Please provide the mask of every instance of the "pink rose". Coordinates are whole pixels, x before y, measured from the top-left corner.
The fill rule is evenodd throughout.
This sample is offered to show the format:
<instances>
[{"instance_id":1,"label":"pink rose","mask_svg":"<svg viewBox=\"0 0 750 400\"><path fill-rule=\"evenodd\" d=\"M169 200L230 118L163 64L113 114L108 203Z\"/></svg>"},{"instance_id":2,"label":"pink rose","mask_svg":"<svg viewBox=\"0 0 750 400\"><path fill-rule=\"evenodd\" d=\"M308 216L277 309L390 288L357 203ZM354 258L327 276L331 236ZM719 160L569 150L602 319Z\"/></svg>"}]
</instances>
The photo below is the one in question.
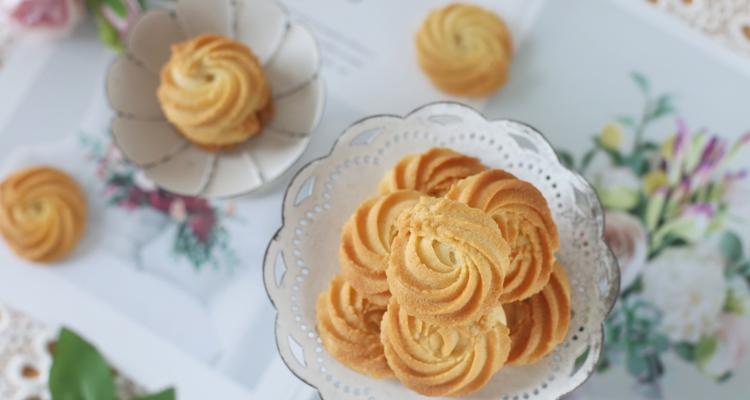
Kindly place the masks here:
<instances>
[{"instance_id":1,"label":"pink rose","mask_svg":"<svg viewBox=\"0 0 750 400\"><path fill-rule=\"evenodd\" d=\"M207 242L210 234L214 227L215 221L215 217L213 212L208 212L190 216L188 219L188 224L195 236L199 242L203 243Z\"/></svg>"},{"instance_id":2,"label":"pink rose","mask_svg":"<svg viewBox=\"0 0 750 400\"><path fill-rule=\"evenodd\" d=\"M36 39L52 39L66 36L75 28L82 18L85 12L83 0L0 0L0 24L6 24L10 30L11 35Z\"/></svg>"},{"instance_id":3,"label":"pink rose","mask_svg":"<svg viewBox=\"0 0 750 400\"><path fill-rule=\"evenodd\" d=\"M173 195L163 191L158 190L153 192L149 193L149 200L153 208L164 213L169 213L170 206L174 199Z\"/></svg>"},{"instance_id":4,"label":"pink rose","mask_svg":"<svg viewBox=\"0 0 750 400\"><path fill-rule=\"evenodd\" d=\"M206 213L212 211L211 207L207 200L197 197L183 197L182 199L189 214Z\"/></svg>"},{"instance_id":5,"label":"pink rose","mask_svg":"<svg viewBox=\"0 0 750 400\"><path fill-rule=\"evenodd\" d=\"M648 236L645 228L640 220L627 213L619 211L607 211L605 214L605 240L612 250L618 261L621 271L621 289L625 289L633 283L641 272L645 264L647 258L648 242Z\"/></svg>"},{"instance_id":6,"label":"pink rose","mask_svg":"<svg viewBox=\"0 0 750 400\"><path fill-rule=\"evenodd\" d=\"M750 356L750 318L744 315L728 314L723 314L719 320L719 325L716 335L718 341L716 349L711 357L703 367L703 371L712 376L718 377L726 373L737 369L743 366L748 360Z\"/></svg>"}]
</instances>

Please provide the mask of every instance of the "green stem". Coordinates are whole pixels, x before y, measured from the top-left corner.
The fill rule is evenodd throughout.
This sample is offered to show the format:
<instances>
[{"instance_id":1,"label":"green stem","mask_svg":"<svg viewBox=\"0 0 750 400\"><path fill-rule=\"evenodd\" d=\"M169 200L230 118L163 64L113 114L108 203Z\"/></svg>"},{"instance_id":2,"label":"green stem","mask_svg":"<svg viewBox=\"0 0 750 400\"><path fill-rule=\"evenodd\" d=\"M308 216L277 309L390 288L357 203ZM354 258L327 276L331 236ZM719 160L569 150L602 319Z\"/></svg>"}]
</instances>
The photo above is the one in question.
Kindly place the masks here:
<instances>
[{"instance_id":1,"label":"green stem","mask_svg":"<svg viewBox=\"0 0 750 400\"><path fill-rule=\"evenodd\" d=\"M599 149L598 147L594 147L586 153L583 157L581 161L580 174L584 175L594 157L598 151Z\"/></svg>"},{"instance_id":2,"label":"green stem","mask_svg":"<svg viewBox=\"0 0 750 400\"><path fill-rule=\"evenodd\" d=\"M633 154L639 151L643 138L644 131L648 122L648 116L650 108L650 99L646 97L645 100L645 104L638 124L635 129L635 137L633 150Z\"/></svg>"}]
</instances>

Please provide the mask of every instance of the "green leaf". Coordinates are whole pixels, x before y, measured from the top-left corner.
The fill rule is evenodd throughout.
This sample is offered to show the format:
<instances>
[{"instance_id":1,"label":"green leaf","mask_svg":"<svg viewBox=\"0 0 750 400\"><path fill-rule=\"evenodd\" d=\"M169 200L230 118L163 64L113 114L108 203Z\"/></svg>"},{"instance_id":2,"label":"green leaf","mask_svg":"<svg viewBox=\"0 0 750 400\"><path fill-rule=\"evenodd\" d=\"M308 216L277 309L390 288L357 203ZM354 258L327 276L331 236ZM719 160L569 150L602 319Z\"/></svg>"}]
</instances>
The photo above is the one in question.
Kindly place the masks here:
<instances>
[{"instance_id":1,"label":"green leaf","mask_svg":"<svg viewBox=\"0 0 750 400\"><path fill-rule=\"evenodd\" d=\"M722 254L726 257L729 262L733 264L739 262L743 257L743 249L742 242L739 236L735 233L731 231L726 231L722 236L720 242L720 247Z\"/></svg>"},{"instance_id":2,"label":"green leaf","mask_svg":"<svg viewBox=\"0 0 750 400\"><path fill-rule=\"evenodd\" d=\"M673 344L672 348L678 356L686 361L691 362L695 361L695 346L689 343L683 342Z\"/></svg>"},{"instance_id":3,"label":"green leaf","mask_svg":"<svg viewBox=\"0 0 750 400\"><path fill-rule=\"evenodd\" d=\"M716 381L719 383L723 383L727 381L732 378L733 374L731 371L727 371L729 372L726 372L720 376L716 378Z\"/></svg>"},{"instance_id":4,"label":"green leaf","mask_svg":"<svg viewBox=\"0 0 750 400\"><path fill-rule=\"evenodd\" d=\"M657 353L665 352L669 347L669 340L665 335L657 334L650 339L650 344Z\"/></svg>"},{"instance_id":5,"label":"green leaf","mask_svg":"<svg viewBox=\"0 0 750 400\"><path fill-rule=\"evenodd\" d=\"M114 50L120 52L124 49L123 45L120 39L119 33L114 26L111 25L98 11L95 15L99 36L101 41Z\"/></svg>"},{"instance_id":6,"label":"green leaf","mask_svg":"<svg viewBox=\"0 0 750 400\"><path fill-rule=\"evenodd\" d=\"M565 167L571 169L575 169L575 162L573 157L568 151L562 150L558 150L557 152L560 159Z\"/></svg>"},{"instance_id":7,"label":"green leaf","mask_svg":"<svg viewBox=\"0 0 750 400\"><path fill-rule=\"evenodd\" d=\"M657 227L661 217L666 200L666 194L659 192L657 192L648 200L647 205L645 210L645 214L643 219L647 228L649 232L653 232Z\"/></svg>"},{"instance_id":8,"label":"green leaf","mask_svg":"<svg viewBox=\"0 0 750 400\"><path fill-rule=\"evenodd\" d=\"M636 84L644 95L648 95L650 89L650 85L648 79L642 73L633 71L631 74L631 77Z\"/></svg>"},{"instance_id":9,"label":"green leaf","mask_svg":"<svg viewBox=\"0 0 750 400\"><path fill-rule=\"evenodd\" d=\"M86 5L87 7L92 13L96 11L103 0L85 0Z\"/></svg>"},{"instance_id":10,"label":"green leaf","mask_svg":"<svg viewBox=\"0 0 750 400\"><path fill-rule=\"evenodd\" d=\"M695 361L698 366L701 367L707 362L714 353L718 345L718 339L714 336L702 336L695 347Z\"/></svg>"},{"instance_id":11,"label":"green leaf","mask_svg":"<svg viewBox=\"0 0 750 400\"><path fill-rule=\"evenodd\" d=\"M741 315L745 315L745 308L743 299L737 296L734 288L730 287L727 290L723 307L723 311L726 313Z\"/></svg>"},{"instance_id":12,"label":"green leaf","mask_svg":"<svg viewBox=\"0 0 750 400\"><path fill-rule=\"evenodd\" d=\"M599 362L596 366L596 369L597 373L601 373L605 372L609 369L610 365L610 361L609 360L606 356L602 356Z\"/></svg>"},{"instance_id":13,"label":"green leaf","mask_svg":"<svg viewBox=\"0 0 750 400\"><path fill-rule=\"evenodd\" d=\"M640 144L638 150L644 151L643 150L651 151L660 150L661 148L659 144L652 142L645 141Z\"/></svg>"},{"instance_id":14,"label":"green leaf","mask_svg":"<svg viewBox=\"0 0 750 400\"><path fill-rule=\"evenodd\" d=\"M135 400L176 400L176 392L174 388L169 388L164 390L157 393L143 396L136 398Z\"/></svg>"},{"instance_id":15,"label":"green leaf","mask_svg":"<svg viewBox=\"0 0 750 400\"><path fill-rule=\"evenodd\" d=\"M112 374L107 363L101 355L94 347L72 331L62 328L56 343L52 366L50 372L49 385L53 400L115 400L115 388Z\"/></svg>"},{"instance_id":16,"label":"green leaf","mask_svg":"<svg viewBox=\"0 0 750 400\"><path fill-rule=\"evenodd\" d=\"M741 276L750 277L750 259L746 260L746 261L733 265L728 269L727 273L729 276L737 274Z\"/></svg>"},{"instance_id":17,"label":"green leaf","mask_svg":"<svg viewBox=\"0 0 750 400\"><path fill-rule=\"evenodd\" d=\"M647 155L642 150L635 152L632 156L628 158L626 162L637 176L641 176L645 175L648 171L649 167L649 163L647 159Z\"/></svg>"},{"instance_id":18,"label":"green leaf","mask_svg":"<svg viewBox=\"0 0 750 400\"><path fill-rule=\"evenodd\" d=\"M594 141L596 146L601 150L608 154L613 164L619 166L624 163L624 159L621 153L617 150L609 148L605 146L600 142L599 138L595 138Z\"/></svg>"},{"instance_id":19,"label":"green leaf","mask_svg":"<svg viewBox=\"0 0 750 400\"><path fill-rule=\"evenodd\" d=\"M646 117L650 120L654 120L670 114L674 112L674 107L672 104L672 99L670 95L660 95L656 100L650 112Z\"/></svg>"},{"instance_id":20,"label":"green leaf","mask_svg":"<svg viewBox=\"0 0 750 400\"><path fill-rule=\"evenodd\" d=\"M640 201L640 196L639 192L633 189L622 187L611 188L595 187L597 193L603 206L607 209L628 211L633 209L639 205Z\"/></svg>"},{"instance_id":21,"label":"green leaf","mask_svg":"<svg viewBox=\"0 0 750 400\"><path fill-rule=\"evenodd\" d=\"M635 119L631 116L620 116L615 118L616 121L622 125L627 127L629 128L633 128L635 127L637 123Z\"/></svg>"},{"instance_id":22,"label":"green leaf","mask_svg":"<svg viewBox=\"0 0 750 400\"><path fill-rule=\"evenodd\" d=\"M123 18L127 16L128 11L126 5L120 0L103 0L103 2L113 10L118 16L123 17Z\"/></svg>"},{"instance_id":23,"label":"green leaf","mask_svg":"<svg viewBox=\"0 0 750 400\"><path fill-rule=\"evenodd\" d=\"M637 376L644 374L648 369L648 365L647 360L639 355L633 354L629 354L627 358L627 368L628 372L632 375Z\"/></svg>"}]
</instances>

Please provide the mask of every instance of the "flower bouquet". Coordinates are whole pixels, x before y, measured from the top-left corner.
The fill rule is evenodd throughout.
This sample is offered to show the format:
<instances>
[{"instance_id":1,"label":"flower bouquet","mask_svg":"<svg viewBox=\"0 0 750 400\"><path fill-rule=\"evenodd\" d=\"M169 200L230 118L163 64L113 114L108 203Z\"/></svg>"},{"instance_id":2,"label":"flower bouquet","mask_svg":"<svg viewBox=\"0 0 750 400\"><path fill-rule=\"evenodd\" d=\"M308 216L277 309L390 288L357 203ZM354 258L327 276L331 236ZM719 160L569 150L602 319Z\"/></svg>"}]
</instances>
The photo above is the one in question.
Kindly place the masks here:
<instances>
[{"instance_id":1,"label":"flower bouquet","mask_svg":"<svg viewBox=\"0 0 750 400\"><path fill-rule=\"evenodd\" d=\"M102 42L116 51L122 51L124 47L124 42L130 29L146 8L159 5L165 1L128 0L0 0L0 53L3 47L7 47L12 40L21 39L47 40L64 37L71 33L87 14L95 20Z\"/></svg>"},{"instance_id":2,"label":"flower bouquet","mask_svg":"<svg viewBox=\"0 0 750 400\"><path fill-rule=\"evenodd\" d=\"M597 369L604 372L614 364L624 364L627 370L638 382L643 395L660 398L659 379L664 373L663 354L673 352L711 378L721 381L731 378L732 371L745 363L750 352L750 260L744 250L743 239L731 230L729 220L749 222L750 214L747 205L750 194L746 170L732 168L732 163L750 141L750 131L733 143L703 130L691 131L682 118L676 118L676 131L660 143L647 139L646 135L653 122L675 115L674 101L670 95L652 95L649 80L636 72L632 76L644 99L643 112L636 116L622 116L607 124L594 138L592 146L577 163L569 153L562 152L560 156L565 162L588 176L595 187L605 208L605 237L619 261L622 279L619 300L606 324L605 350Z\"/></svg>"}]
</instances>

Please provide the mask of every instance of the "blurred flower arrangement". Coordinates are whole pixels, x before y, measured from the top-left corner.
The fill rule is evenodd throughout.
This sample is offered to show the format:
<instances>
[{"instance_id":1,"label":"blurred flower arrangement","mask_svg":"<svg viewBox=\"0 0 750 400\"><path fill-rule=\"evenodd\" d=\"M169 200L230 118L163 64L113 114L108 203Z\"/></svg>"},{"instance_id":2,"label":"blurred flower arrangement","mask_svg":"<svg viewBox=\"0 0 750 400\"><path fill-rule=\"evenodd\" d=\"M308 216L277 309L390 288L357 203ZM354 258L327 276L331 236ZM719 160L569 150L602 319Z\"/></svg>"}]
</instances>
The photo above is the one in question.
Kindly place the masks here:
<instances>
[{"instance_id":1,"label":"blurred flower arrangement","mask_svg":"<svg viewBox=\"0 0 750 400\"><path fill-rule=\"evenodd\" d=\"M649 80L636 72L632 76L644 99L643 112L637 116L623 116L607 124L594 139L592 147L577 164L569 153L561 152L561 159L587 176L595 187L605 208L605 238L618 259L622 274L620 298L606 324L605 349L597 371L604 371L614 364L624 364L628 372L637 379L643 395L660 397L659 379L664 373L663 355L670 350L709 377L722 381L730 378L733 370L744 364L750 356L750 258L745 254L742 239L728 227L727 220L749 222L750 185L746 170L732 170L731 163L750 141L750 131L733 143L704 131L691 131L682 119L676 117L676 132L660 144L645 138L646 129L654 122L675 114L671 95L652 95ZM597 161L605 163L593 172L591 166ZM626 139L633 140L629 146L625 145Z\"/></svg>"},{"instance_id":2,"label":"blurred flower arrangement","mask_svg":"<svg viewBox=\"0 0 750 400\"><path fill-rule=\"evenodd\" d=\"M12 40L29 38L36 39L54 39L66 36L83 20L87 13L91 15L96 22L101 40L108 46L117 51L122 51L124 47L124 41L129 30L146 8L159 3L158 1L134 0L0 0L0 26L7 28L5 34Z\"/></svg>"},{"instance_id":3,"label":"blurred flower arrangement","mask_svg":"<svg viewBox=\"0 0 750 400\"><path fill-rule=\"evenodd\" d=\"M235 206L231 201L221 208L202 198L178 195L160 189L140 171L127 162L116 147L110 143L105 144L99 139L82 135L81 144L86 148L91 159L96 165L96 176L104 182L104 194L107 204L135 212L141 209L147 209L165 216L166 223L176 225L176 230L172 250L176 256L185 258L196 270L206 266L233 268L239 262L230 244L230 239L227 229L222 225L225 220L234 216Z\"/></svg>"}]
</instances>

